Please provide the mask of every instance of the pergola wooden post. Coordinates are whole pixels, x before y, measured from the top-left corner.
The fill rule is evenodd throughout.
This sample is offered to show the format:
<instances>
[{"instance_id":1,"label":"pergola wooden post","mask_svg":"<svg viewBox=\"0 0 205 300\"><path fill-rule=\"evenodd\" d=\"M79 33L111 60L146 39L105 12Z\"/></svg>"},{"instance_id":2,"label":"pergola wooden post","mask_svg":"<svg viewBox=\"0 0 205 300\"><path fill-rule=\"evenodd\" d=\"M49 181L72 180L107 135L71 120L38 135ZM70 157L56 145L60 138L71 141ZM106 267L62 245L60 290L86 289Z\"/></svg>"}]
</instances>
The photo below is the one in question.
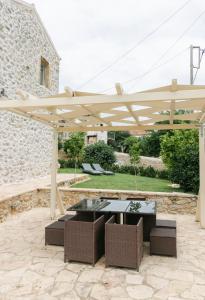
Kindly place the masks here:
<instances>
[{"instance_id":1,"label":"pergola wooden post","mask_svg":"<svg viewBox=\"0 0 205 300\"><path fill-rule=\"evenodd\" d=\"M198 204L198 218L200 222L201 228L205 228L205 129L204 125L205 124L201 125L199 132L199 157L200 181L199 201Z\"/></svg>"},{"instance_id":2,"label":"pergola wooden post","mask_svg":"<svg viewBox=\"0 0 205 300\"><path fill-rule=\"evenodd\" d=\"M51 215L51 219L54 219L55 217L56 211L56 207L57 189L57 168L58 150L58 134L56 130L54 128L53 130L53 136L52 153L51 172L51 198L50 205Z\"/></svg>"},{"instance_id":3,"label":"pergola wooden post","mask_svg":"<svg viewBox=\"0 0 205 300\"><path fill-rule=\"evenodd\" d=\"M57 185L57 180L58 160L58 133L54 127L53 132L53 136L52 153L51 172L51 190L50 203L51 219L54 219L56 214L56 201L59 209L61 214L64 214L64 208L60 192Z\"/></svg>"}]
</instances>

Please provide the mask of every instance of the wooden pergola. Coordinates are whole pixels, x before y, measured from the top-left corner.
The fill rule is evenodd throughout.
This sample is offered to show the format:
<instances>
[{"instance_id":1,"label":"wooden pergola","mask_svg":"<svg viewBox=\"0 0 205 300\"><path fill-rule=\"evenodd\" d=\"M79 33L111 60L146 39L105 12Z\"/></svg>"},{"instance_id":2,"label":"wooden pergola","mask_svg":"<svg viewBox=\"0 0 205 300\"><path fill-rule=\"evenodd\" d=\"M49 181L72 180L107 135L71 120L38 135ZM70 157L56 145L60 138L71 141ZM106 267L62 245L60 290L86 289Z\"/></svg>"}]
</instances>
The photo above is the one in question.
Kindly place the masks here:
<instances>
[{"instance_id":1,"label":"wooden pergola","mask_svg":"<svg viewBox=\"0 0 205 300\"><path fill-rule=\"evenodd\" d=\"M53 129L53 153L51 179L51 217L54 218L56 209L56 199L62 214L64 210L56 182L58 145L58 132L65 132L109 131L146 131L172 129L190 129L199 128L200 170L200 192L197 213L197 220L199 220L202 228L205 228L205 142L204 137L205 133L204 129L205 117L205 85L179 85L175 78L170 85L131 94L125 94L122 87L118 82L116 85L116 95L110 95L73 91L69 88L64 88L66 92L48 97L36 97L22 91L17 92L19 100L11 100L3 99L0 103L0 110L6 110L17 114L43 123ZM184 114L176 114L178 110L183 110ZM163 121L168 124L160 124Z\"/></svg>"}]
</instances>

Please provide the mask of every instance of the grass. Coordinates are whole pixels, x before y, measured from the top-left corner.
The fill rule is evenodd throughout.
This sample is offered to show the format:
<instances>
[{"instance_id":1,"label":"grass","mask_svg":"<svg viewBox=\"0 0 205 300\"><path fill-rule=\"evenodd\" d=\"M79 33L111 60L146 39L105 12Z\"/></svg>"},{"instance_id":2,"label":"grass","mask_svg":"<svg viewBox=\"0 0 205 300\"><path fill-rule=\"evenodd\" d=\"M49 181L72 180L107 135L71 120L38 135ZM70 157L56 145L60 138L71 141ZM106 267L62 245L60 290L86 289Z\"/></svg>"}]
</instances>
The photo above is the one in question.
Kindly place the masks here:
<instances>
[{"instance_id":1,"label":"grass","mask_svg":"<svg viewBox=\"0 0 205 300\"><path fill-rule=\"evenodd\" d=\"M135 181L135 176L128 174L121 174L117 173L113 176L104 176L106 175L98 176L94 176L90 175L90 180L80 183L73 185L73 187L80 188L87 188L106 189L129 190L151 191L156 192L182 192L182 190L173 188L168 185L172 184L167 180L160 179L156 178L151 178L147 177L137 176L137 181ZM75 169L67 168L65 169L60 169L58 173L75 173ZM77 173L81 173L81 169L77 169Z\"/></svg>"}]
</instances>

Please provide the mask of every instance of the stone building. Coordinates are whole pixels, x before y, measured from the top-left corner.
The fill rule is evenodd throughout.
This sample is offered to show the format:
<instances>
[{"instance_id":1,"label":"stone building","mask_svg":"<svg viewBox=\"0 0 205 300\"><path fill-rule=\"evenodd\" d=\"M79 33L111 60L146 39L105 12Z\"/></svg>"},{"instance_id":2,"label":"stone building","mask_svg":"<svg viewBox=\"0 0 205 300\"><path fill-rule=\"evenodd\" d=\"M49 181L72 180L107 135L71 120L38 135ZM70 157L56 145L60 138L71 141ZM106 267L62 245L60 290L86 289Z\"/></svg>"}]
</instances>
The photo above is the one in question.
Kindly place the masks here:
<instances>
[{"instance_id":1,"label":"stone building","mask_svg":"<svg viewBox=\"0 0 205 300\"><path fill-rule=\"evenodd\" d=\"M37 96L45 96L58 93L59 77L59 65L60 59L56 50L34 6L20 0L0 0L0 100L4 98L12 99L16 99L16 90L21 89ZM22 181L34 177L44 176L50 173L52 130L39 123L8 112L0 112L0 184Z\"/></svg>"}]
</instances>

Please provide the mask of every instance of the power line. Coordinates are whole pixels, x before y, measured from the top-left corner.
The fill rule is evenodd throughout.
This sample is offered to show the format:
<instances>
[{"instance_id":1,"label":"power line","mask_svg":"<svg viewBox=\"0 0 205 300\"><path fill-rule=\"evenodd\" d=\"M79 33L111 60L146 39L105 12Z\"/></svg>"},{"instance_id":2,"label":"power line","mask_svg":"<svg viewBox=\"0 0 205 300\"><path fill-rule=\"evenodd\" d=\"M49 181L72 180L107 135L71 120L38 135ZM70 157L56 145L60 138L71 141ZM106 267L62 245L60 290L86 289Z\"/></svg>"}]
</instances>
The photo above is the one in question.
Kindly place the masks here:
<instances>
[{"instance_id":1,"label":"power line","mask_svg":"<svg viewBox=\"0 0 205 300\"><path fill-rule=\"evenodd\" d=\"M187 47L181 51L171 58L167 60L161 64L157 66L151 70L146 72L140 76L138 76L138 79L141 80L146 76L159 69L164 66L168 64L183 54L190 48L188 47ZM133 87L134 89L135 84L128 90L129 92Z\"/></svg>"},{"instance_id":2,"label":"power line","mask_svg":"<svg viewBox=\"0 0 205 300\"><path fill-rule=\"evenodd\" d=\"M126 84L139 79L141 80L143 78L154 70L158 69L158 66L157 68L153 68L158 65L158 64L167 54L184 36L196 23L205 13L205 10L197 16L193 21L174 42L174 43L171 44L164 52L151 66L147 71L142 74L130 79L126 81L122 82L122 84ZM111 90L113 87L102 91L105 92ZM178 54L171 59L171 60L175 59L178 55ZM198 71L198 69L194 77L196 78ZM165 65L161 63L160 67ZM202 54L201 58L202 60L203 52ZM129 90L133 88L132 86ZM186 49L188 49L187 47ZM184 53L184 50L183 51ZM180 53L181 55L181 52ZM201 60L200 61L201 63Z\"/></svg>"},{"instance_id":3,"label":"power line","mask_svg":"<svg viewBox=\"0 0 205 300\"><path fill-rule=\"evenodd\" d=\"M80 86L77 88L80 89L89 83L108 70L114 65L131 53L134 50L141 45L141 44L155 33L164 25L168 22L185 7L189 4L188 3L192 1L193 0L188 0L173 13L169 16L163 21L154 29L140 40L132 47L118 57L111 63L104 68L93 76Z\"/></svg>"},{"instance_id":4,"label":"power line","mask_svg":"<svg viewBox=\"0 0 205 300\"><path fill-rule=\"evenodd\" d=\"M158 62L162 60L167 54L185 35L198 21L205 13L205 10L197 16L193 21L183 32L174 42L174 43L169 46L165 51L153 64L149 69L148 71L143 74L147 75L150 71L151 72L153 67L158 64ZM124 84L134 81L134 80L138 79L138 75L137 77L131 79L124 82ZM140 77L142 77L141 75Z\"/></svg>"},{"instance_id":5,"label":"power line","mask_svg":"<svg viewBox=\"0 0 205 300\"><path fill-rule=\"evenodd\" d=\"M172 57L167 60L154 68L151 68L153 69L147 71L142 74L137 76L137 77L134 78L136 79L132 79L132 81L137 79L141 80L142 79L147 75L159 69L169 63L176 59L178 57L185 53L189 48L190 47L187 47L185 48L176 54ZM113 87L111 87L107 89L99 92L100 93L104 93L108 91L113 89ZM128 81L122 83L126 84L125 83L127 82L128 84ZM131 90L133 87L132 85ZM129 81L131 81L130 79Z\"/></svg>"}]
</instances>

